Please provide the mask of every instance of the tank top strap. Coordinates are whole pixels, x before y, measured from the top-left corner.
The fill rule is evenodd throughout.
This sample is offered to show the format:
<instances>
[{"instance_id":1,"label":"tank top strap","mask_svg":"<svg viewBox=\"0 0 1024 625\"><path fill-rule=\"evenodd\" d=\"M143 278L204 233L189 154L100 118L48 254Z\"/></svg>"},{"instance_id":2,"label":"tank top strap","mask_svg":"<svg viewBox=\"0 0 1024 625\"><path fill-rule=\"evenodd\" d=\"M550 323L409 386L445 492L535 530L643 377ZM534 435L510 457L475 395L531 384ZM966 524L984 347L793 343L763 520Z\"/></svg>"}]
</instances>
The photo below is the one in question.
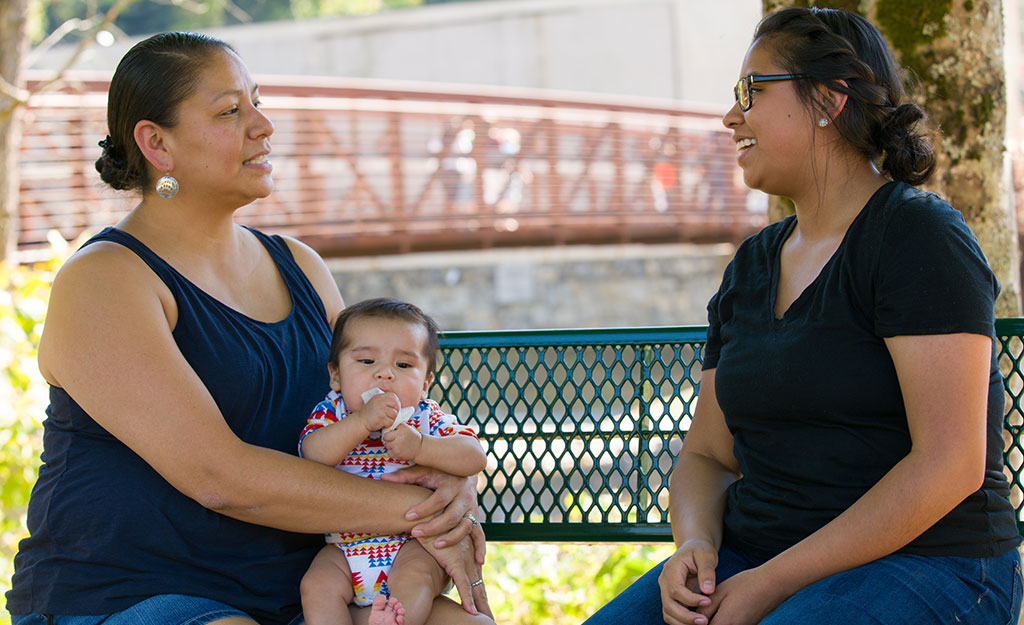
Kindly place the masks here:
<instances>
[{"instance_id":1,"label":"tank top strap","mask_svg":"<svg viewBox=\"0 0 1024 625\"><path fill-rule=\"evenodd\" d=\"M256 237L267 251L278 269L291 296L294 309L291 314L299 314L308 319L323 319L329 326L321 297L297 263L290 249L284 239L277 235L268 235L250 227L243 226ZM210 297L181 274L172 266L143 243L130 234L114 227L107 227L84 243L82 247L101 241L107 241L119 244L129 249L142 259L173 293L187 292L200 295L204 299Z\"/></svg>"},{"instance_id":2,"label":"tank top strap","mask_svg":"<svg viewBox=\"0 0 1024 625\"><path fill-rule=\"evenodd\" d=\"M247 226L242 226L255 235L271 256L278 268L292 296L293 305L302 309L303 314L307 315L314 319L321 318L327 322L325 309L321 297L295 259L286 241L280 235L269 235Z\"/></svg>"},{"instance_id":3,"label":"tank top strap","mask_svg":"<svg viewBox=\"0 0 1024 625\"><path fill-rule=\"evenodd\" d=\"M194 288L189 282L168 263L135 237L114 227L106 227L83 244L82 249L94 243L105 241L115 243L127 248L133 252L148 265L153 272L173 291L178 287Z\"/></svg>"}]
</instances>

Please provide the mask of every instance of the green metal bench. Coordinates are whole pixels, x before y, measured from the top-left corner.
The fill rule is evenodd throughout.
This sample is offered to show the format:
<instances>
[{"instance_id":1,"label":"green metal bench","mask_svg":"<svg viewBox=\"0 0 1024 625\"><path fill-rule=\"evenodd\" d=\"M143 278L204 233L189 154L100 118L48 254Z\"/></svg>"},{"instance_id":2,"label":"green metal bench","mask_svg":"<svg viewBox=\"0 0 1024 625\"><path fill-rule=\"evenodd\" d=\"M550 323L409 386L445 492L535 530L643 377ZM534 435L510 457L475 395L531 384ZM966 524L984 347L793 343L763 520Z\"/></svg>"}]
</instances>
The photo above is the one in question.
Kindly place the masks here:
<instances>
[{"instance_id":1,"label":"green metal bench","mask_svg":"<svg viewBox=\"0 0 1024 625\"><path fill-rule=\"evenodd\" d=\"M442 334L438 380L430 393L446 410L478 424L488 460L479 499L486 518L484 526L489 540L519 542L671 542L668 514L668 482L672 466L690 424L699 383L706 326L644 328L449 332ZM1020 436L1024 426L1022 354L1024 350L1024 318L997 320L1001 367L1007 392L1005 428L1005 454L1019 529L1024 533L1024 483L1024 443Z\"/></svg>"}]
</instances>

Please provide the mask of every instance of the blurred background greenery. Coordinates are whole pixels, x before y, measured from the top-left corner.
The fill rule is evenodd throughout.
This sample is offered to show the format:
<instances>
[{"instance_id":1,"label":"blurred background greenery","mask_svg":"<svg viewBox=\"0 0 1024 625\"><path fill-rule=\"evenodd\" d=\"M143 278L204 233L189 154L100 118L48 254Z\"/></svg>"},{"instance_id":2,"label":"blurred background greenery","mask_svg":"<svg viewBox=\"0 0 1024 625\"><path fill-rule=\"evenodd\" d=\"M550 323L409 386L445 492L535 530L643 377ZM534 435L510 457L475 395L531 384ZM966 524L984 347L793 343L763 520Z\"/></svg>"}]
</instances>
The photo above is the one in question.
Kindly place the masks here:
<instances>
[{"instance_id":1,"label":"blurred background greenery","mask_svg":"<svg viewBox=\"0 0 1024 625\"><path fill-rule=\"evenodd\" d=\"M130 36L172 30L195 30L236 24L350 15L364 15L386 10L405 8L454 0L177 0L133 0L119 12L113 27L122 34ZM86 16L106 13L120 0L41 0L31 4L32 16L30 37L33 43L38 43L51 33L57 32L62 25L76 22ZM74 40L83 33L69 33L65 41Z\"/></svg>"},{"instance_id":2,"label":"blurred background greenery","mask_svg":"<svg viewBox=\"0 0 1024 625\"><path fill-rule=\"evenodd\" d=\"M31 488L35 481L42 444L42 421L47 403L47 388L38 371L35 357L52 279L70 247L58 236L54 239L52 259L29 266L0 260L0 359L6 383L0 383L0 560L3 574L0 580L0 591L8 591L13 570L13 558L19 540L26 535L25 516ZM10 621L5 610L0 615L0 624L6 625Z\"/></svg>"}]
</instances>

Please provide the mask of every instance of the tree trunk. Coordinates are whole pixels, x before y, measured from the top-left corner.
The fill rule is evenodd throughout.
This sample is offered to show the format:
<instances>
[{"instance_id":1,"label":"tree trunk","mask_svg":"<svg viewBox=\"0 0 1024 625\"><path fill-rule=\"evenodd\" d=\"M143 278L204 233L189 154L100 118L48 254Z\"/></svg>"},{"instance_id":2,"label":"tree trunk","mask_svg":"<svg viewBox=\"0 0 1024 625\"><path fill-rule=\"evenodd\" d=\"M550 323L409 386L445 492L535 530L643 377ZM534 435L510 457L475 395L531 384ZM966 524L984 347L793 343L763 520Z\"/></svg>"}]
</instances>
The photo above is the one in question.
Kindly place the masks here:
<instances>
[{"instance_id":1,"label":"tree trunk","mask_svg":"<svg viewBox=\"0 0 1024 625\"><path fill-rule=\"evenodd\" d=\"M937 170L926 188L942 196L961 212L978 238L992 268L1003 287L995 308L999 317L1018 316L1021 312L1019 249L1010 170L1005 149L1007 114L1002 7L1002 0L976 0L956 3L951 0L857 0L822 2L763 0L766 13L785 6L806 6L814 4L857 11L877 25L895 51L899 63L916 75L919 85L909 88L912 97L923 106L941 132L935 139ZM771 217L776 219L785 212L773 201Z\"/></svg>"},{"instance_id":2,"label":"tree trunk","mask_svg":"<svg viewBox=\"0 0 1024 625\"><path fill-rule=\"evenodd\" d=\"M18 192L19 188L18 161L21 134L20 125L21 116L24 108L15 96L15 92L21 89L20 77L22 61L27 49L27 33L26 26L29 0L0 0L0 76L7 84L5 89L0 89L0 260L11 258L16 245L18 222Z\"/></svg>"}]
</instances>

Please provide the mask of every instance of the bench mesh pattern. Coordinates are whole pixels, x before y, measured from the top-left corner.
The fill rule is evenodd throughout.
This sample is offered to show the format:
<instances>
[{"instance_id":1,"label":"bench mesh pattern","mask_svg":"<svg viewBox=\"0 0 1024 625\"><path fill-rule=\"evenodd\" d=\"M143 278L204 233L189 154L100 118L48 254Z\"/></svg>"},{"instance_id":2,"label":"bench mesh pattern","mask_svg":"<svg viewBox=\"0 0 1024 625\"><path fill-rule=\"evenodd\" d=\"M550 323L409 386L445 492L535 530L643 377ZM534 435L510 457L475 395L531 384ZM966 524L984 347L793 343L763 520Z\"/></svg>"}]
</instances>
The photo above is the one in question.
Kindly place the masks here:
<instances>
[{"instance_id":1,"label":"bench mesh pattern","mask_svg":"<svg viewBox=\"0 0 1024 625\"><path fill-rule=\"evenodd\" d=\"M480 479L480 503L486 517L486 533L491 540L614 541L671 539L668 524L668 479L695 405L705 331L704 327L613 330L529 331L490 333L447 333L443 338L438 380L431 394L445 409L477 428L487 452L488 468Z\"/></svg>"},{"instance_id":2,"label":"bench mesh pattern","mask_svg":"<svg viewBox=\"0 0 1024 625\"><path fill-rule=\"evenodd\" d=\"M1024 442L1020 439L1024 427L1024 409L1022 405L1024 393L1024 373L1022 373L1022 359L1024 359L1024 344L1021 337L1024 336L1024 319L998 319L996 325L999 353L999 362L1006 392L1005 417L1003 429L1005 470L1010 481L1010 498L1016 510L1018 530L1024 535L1024 521L1022 521L1022 508L1024 508L1024 482L1021 477L1024 472Z\"/></svg>"}]
</instances>

